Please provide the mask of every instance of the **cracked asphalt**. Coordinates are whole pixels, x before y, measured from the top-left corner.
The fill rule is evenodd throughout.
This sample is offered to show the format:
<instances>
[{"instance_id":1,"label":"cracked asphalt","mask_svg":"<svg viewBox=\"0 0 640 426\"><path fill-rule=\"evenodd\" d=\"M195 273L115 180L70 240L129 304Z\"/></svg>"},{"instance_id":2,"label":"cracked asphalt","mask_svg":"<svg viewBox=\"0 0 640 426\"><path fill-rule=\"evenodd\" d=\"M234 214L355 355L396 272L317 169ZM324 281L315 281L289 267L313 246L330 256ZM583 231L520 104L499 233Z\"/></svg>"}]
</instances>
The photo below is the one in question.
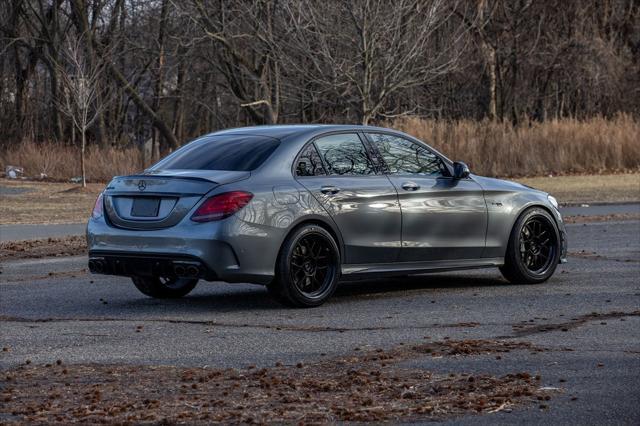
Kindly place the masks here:
<instances>
[{"instance_id":1,"label":"cracked asphalt","mask_svg":"<svg viewBox=\"0 0 640 426\"><path fill-rule=\"evenodd\" d=\"M85 257L4 262L0 282L0 368L9 369L30 360L35 364L52 363L59 359L67 363L96 363L225 367L270 366L278 362L292 364L348 354L358 349L385 348L428 341L479 339L525 341L548 350L541 352L518 350L503 354L444 357L426 357L407 361L407 366L438 372L468 372L498 375L521 371L542 375L542 385L558 389L558 395L546 404L548 408L522 407L481 416L474 415L447 421L459 424L531 423L602 424L640 424L640 222L632 221L568 225L570 248L569 264L560 265L554 277L544 284L528 286L509 285L494 269L344 283L328 304L315 309L295 310L284 308L270 300L261 286L201 282L193 293L181 300L153 300L139 294L127 278L88 275Z\"/></svg>"}]
</instances>

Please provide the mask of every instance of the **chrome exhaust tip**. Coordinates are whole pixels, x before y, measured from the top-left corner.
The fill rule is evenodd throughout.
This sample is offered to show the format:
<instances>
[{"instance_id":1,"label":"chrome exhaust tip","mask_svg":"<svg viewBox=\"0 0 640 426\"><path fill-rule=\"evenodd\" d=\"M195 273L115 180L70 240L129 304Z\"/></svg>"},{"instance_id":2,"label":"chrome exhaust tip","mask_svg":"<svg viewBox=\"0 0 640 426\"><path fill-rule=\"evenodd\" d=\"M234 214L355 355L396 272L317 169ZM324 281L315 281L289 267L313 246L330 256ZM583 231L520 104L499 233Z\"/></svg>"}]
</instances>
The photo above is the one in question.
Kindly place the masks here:
<instances>
[{"instance_id":1,"label":"chrome exhaust tip","mask_svg":"<svg viewBox=\"0 0 640 426\"><path fill-rule=\"evenodd\" d=\"M195 266L189 266L187 269L187 276L194 277L200 276L199 275L199 269Z\"/></svg>"},{"instance_id":2,"label":"chrome exhaust tip","mask_svg":"<svg viewBox=\"0 0 640 426\"><path fill-rule=\"evenodd\" d=\"M90 259L88 263L89 271L92 273L100 274L105 272L106 268L104 261L103 261L99 259Z\"/></svg>"}]
</instances>

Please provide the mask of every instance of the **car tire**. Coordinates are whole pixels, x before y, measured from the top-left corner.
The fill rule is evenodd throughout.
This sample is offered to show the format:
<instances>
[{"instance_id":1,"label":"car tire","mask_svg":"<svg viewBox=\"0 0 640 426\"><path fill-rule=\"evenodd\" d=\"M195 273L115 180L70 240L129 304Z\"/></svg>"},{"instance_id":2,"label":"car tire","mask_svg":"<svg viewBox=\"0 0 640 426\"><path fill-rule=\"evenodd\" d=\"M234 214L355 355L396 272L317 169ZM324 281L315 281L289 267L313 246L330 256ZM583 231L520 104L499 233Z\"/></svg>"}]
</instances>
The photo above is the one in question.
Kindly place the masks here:
<instances>
[{"instance_id":1,"label":"car tire","mask_svg":"<svg viewBox=\"0 0 640 426\"><path fill-rule=\"evenodd\" d=\"M337 286L340 272L340 255L338 247L334 239L328 231L318 225L303 225L292 232L285 241L281 249L277 262L275 279L267 286L270 294L277 300L286 305L296 307L316 307L324 303L334 292Z\"/></svg>"},{"instance_id":2,"label":"car tire","mask_svg":"<svg viewBox=\"0 0 640 426\"><path fill-rule=\"evenodd\" d=\"M136 288L141 292L146 295L154 298L165 299L179 298L186 295L192 291L198 283L198 279L180 278L174 277L170 278L152 277L142 277L140 276L131 278Z\"/></svg>"},{"instance_id":3,"label":"car tire","mask_svg":"<svg viewBox=\"0 0 640 426\"><path fill-rule=\"evenodd\" d=\"M522 213L517 220L511 232L505 257L505 263L500 269L503 276L513 284L535 284L543 282L550 278L556 270L561 254L561 236L556 222L549 212L542 208L534 207Z\"/></svg>"}]
</instances>

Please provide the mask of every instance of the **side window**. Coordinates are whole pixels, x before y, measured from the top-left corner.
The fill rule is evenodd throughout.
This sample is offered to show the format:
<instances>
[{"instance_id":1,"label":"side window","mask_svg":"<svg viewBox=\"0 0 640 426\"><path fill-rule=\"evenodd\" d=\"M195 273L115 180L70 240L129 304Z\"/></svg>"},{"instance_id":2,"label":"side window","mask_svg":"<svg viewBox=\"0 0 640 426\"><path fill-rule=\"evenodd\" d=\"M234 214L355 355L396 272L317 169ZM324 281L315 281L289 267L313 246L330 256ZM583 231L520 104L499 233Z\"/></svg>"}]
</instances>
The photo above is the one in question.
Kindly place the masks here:
<instances>
[{"instance_id":1,"label":"side window","mask_svg":"<svg viewBox=\"0 0 640 426\"><path fill-rule=\"evenodd\" d=\"M440 158L425 148L406 139L390 135L370 133L368 135L372 143L386 163L390 174L418 174L427 176L445 174L445 167Z\"/></svg>"},{"instance_id":2,"label":"side window","mask_svg":"<svg viewBox=\"0 0 640 426\"><path fill-rule=\"evenodd\" d=\"M313 176L324 175L326 174L319 155L314 145L312 144L308 144L299 155L296 163L295 170L296 176Z\"/></svg>"},{"instance_id":3,"label":"side window","mask_svg":"<svg viewBox=\"0 0 640 426\"><path fill-rule=\"evenodd\" d=\"M327 169L328 174L333 175L366 175L375 174L375 170L364 146L357 134L336 134L317 139L315 143Z\"/></svg>"}]
</instances>

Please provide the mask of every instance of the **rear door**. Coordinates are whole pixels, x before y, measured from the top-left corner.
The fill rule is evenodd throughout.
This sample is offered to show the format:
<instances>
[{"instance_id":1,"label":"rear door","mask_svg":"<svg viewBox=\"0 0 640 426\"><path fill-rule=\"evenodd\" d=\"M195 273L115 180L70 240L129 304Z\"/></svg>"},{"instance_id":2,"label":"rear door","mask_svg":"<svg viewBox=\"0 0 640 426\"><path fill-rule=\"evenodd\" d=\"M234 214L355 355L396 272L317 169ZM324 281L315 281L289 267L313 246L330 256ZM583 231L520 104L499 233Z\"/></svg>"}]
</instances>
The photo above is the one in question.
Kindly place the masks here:
<instances>
[{"instance_id":1,"label":"rear door","mask_svg":"<svg viewBox=\"0 0 640 426\"><path fill-rule=\"evenodd\" d=\"M453 179L441 158L425 146L393 134L379 133L366 133L373 148L386 164L385 171L396 189L402 211L402 248L399 260L406 262L469 259L480 258L484 249L487 223L487 210L482 188L470 178L466 179Z\"/></svg>"},{"instance_id":2,"label":"rear door","mask_svg":"<svg viewBox=\"0 0 640 426\"><path fill-rule=\"evenodd\" d=\"M337 225L342 235L345 248L345 264L385 263L397 261L400 249L401 215L396 190L387 177L378 173L360 136L354 132L332 134L319 137L305 147L296 161L296 176L299 182L308 189L329 213Z\"/></svg>"}]
</instances>

